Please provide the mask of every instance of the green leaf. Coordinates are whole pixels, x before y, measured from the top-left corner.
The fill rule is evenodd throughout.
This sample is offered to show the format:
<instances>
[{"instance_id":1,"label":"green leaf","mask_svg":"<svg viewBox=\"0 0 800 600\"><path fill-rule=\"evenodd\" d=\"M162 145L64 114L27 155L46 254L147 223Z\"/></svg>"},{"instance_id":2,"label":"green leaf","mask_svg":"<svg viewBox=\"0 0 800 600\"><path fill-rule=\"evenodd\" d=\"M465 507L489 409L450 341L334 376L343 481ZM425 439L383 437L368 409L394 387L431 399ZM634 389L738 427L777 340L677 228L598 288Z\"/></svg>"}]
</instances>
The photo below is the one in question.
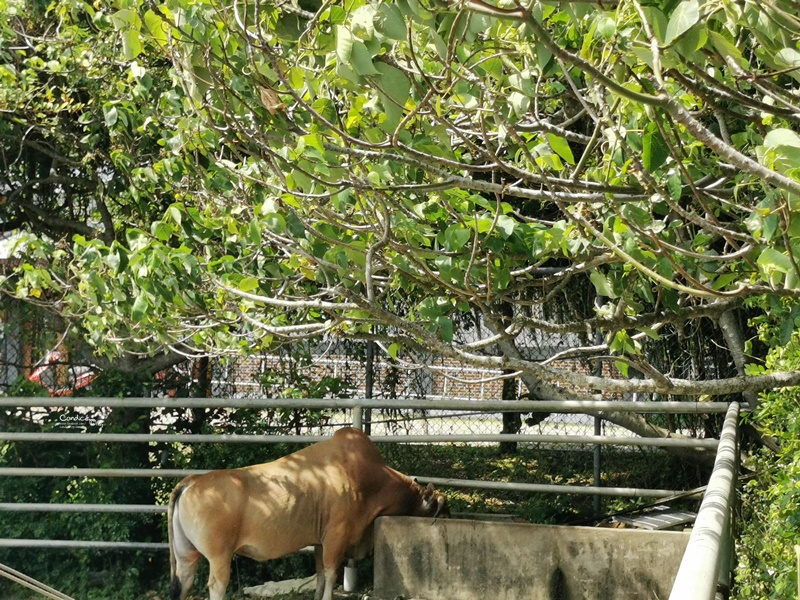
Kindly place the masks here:
<instances>
[{"instance_id":1,"label":"green leaf","mask_svg":"<svg viewBox=\"0 0 800 600\"><path fill-rule=\"evenodd\" d=\"M115 106L103 106L104 120L107 127L113 127L117 123L119 116L118 110Z\"/></svg>"},{"instance_id":2,"label":"green leaf","mask_svg":"<svg viewBox=\"0 0 800 600\"><path fill-rule=\"evenodd\" d=\"M374 22L377 11L376 7L371 2L360 6L352 12L350 20L350 26L353 34L363 40L371 40L374 36Z\"/></svg>"},{"instance_id":3,"label":"green leaf","mask_svg":"<svg viewBox=\"0 0 800 600\"><path fill-rule=\"evenodd\" d=\"M682 181L680 173L674 173L670 175L667 181L667 189L671 198L675 200L681 199L682 191Z\"/></svg>"},{"instance_id":4,"label":"green leaf","mask_svg":"<svg viewBox=\"0 0 800 600\"><path fill-rule=\"evenodd\" d=\"M336 54L339 62L347 65L350 61L354 39L350 31L345 26L337 25L335 29L336 35Z\"/></svg>"},{"instance_id":5,"label":"green leaf","mask_svg":"<svg viewBox=\"0 0 800 600\"><path fill-rule=\"evenodd\" d=\"M178 226L182 228L182 219L184 211L184 208L182 204L177 203L169 206L167 213Z\"/></svg>"},{"instance_id":6,"label":"green leaf","mask_svg":"<svg viewBox=\"0 0 800 600\"><path fill-rule=\"evenodd\" d=\"M627 331L623 330L616 332L613 339L609 345L610 350L624 354L639 354L640 350L636 341L631 338Z\"/></svg>"},{"instance_id":7,"label":"green leaf","mask_svg":"<svg viewBox=\"0 0 800 600\"><path fill-rule=\"evenodd\" d=\"M150 305L144 292L140 291L133 304L131 311L131 319L136 323L141 323L145 318Z\"/></svg>"},{"instance_id":8,"label":"green leaf","mask_svg":"<svg viewBox=\"0 0 800 600\"><path fill-rule=\"evenodd\" d=\"M651 29L659 41L663 43L666 36L667 20L663 12L656 7L650 6L642 6L641 10L646 19L649 24Z\"/></svg>"},{"instance_id":9,"label":"green leaf","mask_svg":"<svg viewBox=\"0 0 800 600\"><path fill-rule=\"evenodd\" d=\"M472 233L469 229L464 228L459 225L452 225L445 230L443 238L443 243L446 250L450 252L458 251L471 239Z\"/></svg>"},{"instance_id":10,"label":"green leaf","mask_svg":"<svg viewBox=\"0 0 800 600\"><path fill-rule=\"evenodd\" d=\"M122 43L123 47L123 54L127 60L133 60L142 53L143 47L141 42L140 33L138 30L129 29L121 32Z\"/></svg>"},{"instance_id":11,"label":"green leaf","mask_svg":"<svg viewBox=\"0 0 800 600\"><path fill-rule=\"evenodd\" d=\"M167 35L168 25L161 17L151 10L146 10L144 17L144 23L150 35L157 44L163 48L166 47L168 40Z\"/></svg>"},{"instance_id":12,"label":"green leaf","mask_svg":"<svg viewBox=\"0 0 800 600\"><path fill-rule=\"evenodd\" d=\"M508 95L508 102L517 117L522 117L528 113L530 106L530 98L526 95L517 91L515 91Z\"/></svg>"},{"instance_id":13,"label":"green leaf","mask_svg":"<svg viewBox=\"0 0 800 600\"><path fill-rule=\"evenodd\" d=\"M430 297L421 301L418 306L418 312L422 318L434 321L439 317L445 314L449 310L450 305L446 299Z\"/></svg>"},{"instance_id":14,"label":"green leaf","mask_svg":"<svg viewBox=\"0 0 800 600\"><path fill-rule=\"evenodd\" d=\"M347 14L344 9L338 6L334 5L330 7L329 16L329 20L332 24L337 25L341 24L345 22L347 17Z\"/></svg>"},{"instance_id":15,"label":"green leaf","mask_svg":"<svg viewBox=\"0 0 800 600\"><path fill-rule=\"evenodd\" d=\"M253 277L245 277L240 281L238 285L238 289L244 292L250 292L258 288L260 284L259 278Z\"/></svg>"},{"instance_id":16,"label":"green leaf","mask_svg":"<svg viewBox=\"0 0 800 600\"><path fill-rule=\"evenodd\" d=\"M362 76L377 75L381 73L375 67L372 61L372 55L365 44L359 40L353 40L350 59L350 62L356 73Z\"/></svg>"},{"instance_id":17,"label":"green leaf","mask_svg":"<svg viewBox=\"0 0 800 600\"><path fill-rule=\"evenodd\" d=\"M117 242L113 242L112 249L106 260L108 265L114 269L114 274L117 275L125 271L128 266L129 262L127 250Z\"/></svg>"},{"instance_id":18,"label":"green leaf","mask_svg":"<svg viewBox=\"0 0 800 600\"><path fill-rule=\"evenodd\" d=\"M612 38L616 32L616 22L613 16L608 13L601 13L597 19L596 24L596 33L604 39L608 40Z\"/></svg>"},{"instance_id":19,"label":"green leaf","mask_svg":"<svg viewBox=\"0 0 800 600\"><path fill-rule=\"evenodd\" d=\"M401 11L393 4L384 4L380 5L378 10L374 17L374 23L375 29L386 37L397 40L404 40L407 36L407 27Z\"/></svg>"},{"instance_id":20,"label":"green leaf","mask_svg":"<svg viewBox=\"0 0 800 600\"><path fill-rule=\"evenodd\" d=\"M779 217L777 212L773 212L764 218L763 218L761 231L763 240L767 242L771 241L778 229L779 223Z\"/></svg>"},{"instance_id":21,"label":"green leaf","mask_svg":"<svg viewBox=\"0 0 800 600\"><path fill-rule=\"evenodd\" d=\"M758 158L761 163L770 168L776 168L782 172L786 172L800 167L800 135L789 129L783 128L776 128L768 132L764 139L764 145L756 148Z\"/></svg>"},{"instance_id":22,"label":"green leaf","mask_svg":"<svg viewBox=\"0 0 800 600\"><path fill-rule=\"evenodd\" d=\"M742 68L746 70L749 68L748 60L744 58L740 49L738 48L724 36L719 33L709 29L707 29L708 36L716 50L724 57L736 62Z\"/></svg>"},{"instance_id":23,"label":"green leaf","mask_svg":"<svg viewBox=\"0 0 800 600\"><path fill-rule=\"evenodd\" d=\"M267 228L274 232L279 233L283 232L286 228L286 220L282 214L278 213L273 213L266 216L264 222Z\"/></svg>"},{"instance_id":24,"label":"green leaf","mask_svg":"<svg viewBox=\"0 0 800 600\"><path fill-rule=\"evenodd\" d=\"M320 98L312 103L312 108L322 116L327 122L335 123L337 118L336 106L329 98Z\"/></svg>"},{"instance_id":25,"label":"green leaf","mask_svg":"<svg viewBox=\"0 0 800 600\"><path fill-rule=\"evenodd\" d=\"M786 346L790 342L793 335L796 329L793 315L791 315L787 318L785 318L780 327L779 334L779 342L782 346Z\"/></svg>"},{"instance_id":26,"label":"green leaf","mask_svg":"<svg viewBox=\"0 0 800 600\"><path fill-rule=\"evenodd\" d=\"M667 27L665 37L665 44L670 44L696 24L699 20L699 5L698 0L683 0L676 8L670 17Z\"/></svg>"},{"instance_id":27,"label":"green leaf","mask_svg":"<svg viewBox=\"0 0 800 600\"><path fill-rule=\"evenodd\" d=\"M502 233L506 238L510 237L513 233L517 226L517 221L511 217L507 215L500 215L497 219L497 227Z\"/></svg>"},{"instance_id":28,"label":"green leaf","mask_svg":"<svg viewBox=\"0 0 800 600\"><path fill-rule=\"evenodd\" d=\"M141 20L138 14L134 11L130 9L121 9L112 14L111 17L112 22L117 30L133 29L138 31L141 26Z\"/></svg>"},{"instance_id":29,"label":"green leaf","mask_svg":"<svg viewBox=\"0 0 800 600\"><path fill-rule=\"evenodd\" d=\"M599 271L595 270L590 273L590 279L596 290L599 295L611 298L615 298L619 296L614 292L613 285L605 275Z\"/></svg>"},{"instance_id":30,"label":"green leaf","mask_svg":"<svg viewBox=\"0 0 800 600\"><path fill-rule=\"evenodd\" d=\"M645 127L643 139L643 154L642 156L645 169L652 173L664 164L669 155L669 149L656 124L651 122Z\"/></svg>"},{"instance_id":31,"label":"green leaf","mask_svg":"<svg viewBox=\"0 0 800 600\"><path fill-rule=\"evenodd\" d=\"M173 229L171 225L162 221L157 221L152 224L151 228L151 232L157 239L161 241L165 241L169 240L173 232Z\"/></svg>"},{"instance_id":32,"label":"green leaf","mask_svg":"<svg viewBox=\"0 0 800 600\"><path fill-rule=\"evenodd\" d=\"M624 377L628 377L629 373L629 363L622 361L615 361L614 364L617 369Z\"/></svg>"},{"instance_id":33,"label":"green leaf","mask_svg":"<svg viewBox=\"0 0 800 600\"><path fill-rule=\"evenodd\" d=\"M436 322L439 328L443 340L448 343L452 343L454 336L454 325L452 319L446 316L440 316L436 318Z\"/></svg>"},{"instance_id":34,"label":"green leaf","mask_svg":"<svg viewBox=\"0 0 800 600\"><path fill-rule=\"evenodd\" d=\"M573 153L566 139L551 133L547 133L546 137L553 151L565 161L570 164L575 164L575 161Z\"/></svg>"},{"instance_id":35,"label":"green leaf","mask_svg":"<svg viewBox=\"0 0 800 600\"><path fill-rule=\"evenodd\" d=\"M381 91L380 95L386 116L386 120L383 126L384 130L393 133L400 122L405 111L405 105L410 95L411 83L407 76L397 68L379 61L375 66L380 77L376 78L376 83Z\"/></svg>"},{"instance_id":36,"label":"green leaf","mask_svg":"<svg viewBox=\"0 0 800 600\"><path fill-rule=\"evenodd\" d=\"M780 50L775 56L775 62L778 67L784 69L791 69L788 74L800 82L800 52L793 48L788 47Z\"/></svg>"},{"instance_id":37,"label":"green leaf","mask_svg":"<svg viewBox=\"0 0 800 600\"><path fill-rule=\"evenodd\" d=\"M736 282L740 278L740 274L736 273L726 273L719 276L714 280L713 289L718 290L724 289L730 284Z\"/></svg>"},{"instance_id":38,"label":"green leaf","mask_svg":"<svg viewBox=\"0 0 800 600\"><path fill-rule=\"evenodd\" d=\"M765 248L762 252L757 260L757 264L762 267L765 271L776 271L786 273L792 268L792 264L790 258L785 254L773 248Z\"/></svg>"},{"instance_id":39,"label":"green leaf","mask_svg":"<svg viewBox=\"0 0 800 600\"><path fill-rule=\"evenodd\" d=\"M791 146L800 148L800 136L793 130L785 128L776 128L769 131L764 138L763 145L769 149L781 146Z\"/></svg>"}]
</instances>

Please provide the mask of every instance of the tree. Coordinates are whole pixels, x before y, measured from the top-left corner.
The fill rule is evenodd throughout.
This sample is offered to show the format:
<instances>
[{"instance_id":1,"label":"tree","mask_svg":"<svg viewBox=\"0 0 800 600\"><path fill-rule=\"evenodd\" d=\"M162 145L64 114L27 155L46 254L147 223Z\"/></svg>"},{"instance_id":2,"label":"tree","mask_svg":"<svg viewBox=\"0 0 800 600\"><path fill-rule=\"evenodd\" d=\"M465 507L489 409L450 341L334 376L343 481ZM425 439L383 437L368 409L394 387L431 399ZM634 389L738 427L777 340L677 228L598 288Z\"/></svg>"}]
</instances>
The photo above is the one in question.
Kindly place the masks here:
<instances>
[{"instance_id":1,"label":"tree","mask_svg":"<svg viewBox=\"0 0 800 600\"><path fill-rule=\"evenodd\" d=\"M175 0L159 5L128 1L110 13L79 3L53 5L87 45L96 37L113 48L116 88L98 93L104 112L88 119L106 135L109 170L94 173L119 185L106 236L75 232L66 249L51 232L26 248L31 260L3 284L11 294L42 297L64 314L82 318L88 337L103 351L210 353L250 351L286 340L326 335L371 339L394 359L421 349L523 378L533 399L632 393L684 397L750 394L799 382L798 370L749 375L741 309L800 296L798 196L797 72L800 13L789 1L738 4L695 0L522 3L392 1L276 4ZM614 365L616 374L599 376L526 354L523 339L570 335L579 345L560 357ZM699 358L679 373L672 362L659 360L703 327ZM644 436L667 432L635 417L610 413L602 415ZM22 47L4 72L6 80L30 72L32 51ZM3 112L21 131L53 114L52 106L40 116L15 109ZM29 175L14 171L5 187L30 190ZM727 345L733 360L709 361L713 344ZM93 227L105 220L101 202L87 202ZM782 341L792 334L795 315L791 312L781 328ZM19 206L19 198L6 193L5 211ZM9 25L20 11L3 25L4 35L24 35ZM62 40L64 27L48 34Z\"/></svg>"}]
</instances>

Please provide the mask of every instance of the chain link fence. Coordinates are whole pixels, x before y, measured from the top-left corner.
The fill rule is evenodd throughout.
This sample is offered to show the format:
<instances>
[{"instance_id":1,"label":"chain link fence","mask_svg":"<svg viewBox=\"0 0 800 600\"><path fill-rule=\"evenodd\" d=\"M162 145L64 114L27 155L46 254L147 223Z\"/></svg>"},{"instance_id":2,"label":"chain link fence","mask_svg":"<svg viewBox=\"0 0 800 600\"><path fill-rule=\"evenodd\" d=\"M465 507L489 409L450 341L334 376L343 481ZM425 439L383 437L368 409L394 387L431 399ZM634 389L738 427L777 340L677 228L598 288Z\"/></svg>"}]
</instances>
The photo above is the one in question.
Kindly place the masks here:
<instances>
[{"instance_id":1,"label":"chain link fence","mask_svg":"<svg viewBox=\"0 0 800 600\"><path fill-rule=\"evenodd\" d=\"M154 395L248 398L255 397L413 399L506 400L527 399L527 390L522 380L500 370L480 369L432 354L402 352L392 359L372 342L332 339L284 346L271 355L191 360L157 376ZM90 357L71 347L64 324L56 317L23 303L12 301L0 308L0 393L14 394L30 381L43 385L51 395L92 394L91 384L97 373ZM379 409L365 414L365 426L374 435L396 432L431 434L511 433L588 435L597 432L594 418L586 415L541 415L534 413L465 413L454 411ZM706 329L687 335L683 331L676 343L660 345L654 359L665 372L680 377L722 373L720 366L729 363L720 344L713 343L713 331ZM525 332L517 340L518 349L526 359L551 360L554 367L598 375L619 376L607 360L601 363L559 357L572 348L589 344L577 334L543 336L540 332ZM664 426L700 437L717 435L716 423L695 416L667 417L658 417ZM319 427L345 425L352 417L339 411L316 418L310 424ZM475 325L456 332L462 342L476 338ZM607 435L626 434L605 422L600 433ZM647 401L650 397L619 396L605 398ZM668 340L673 333L662 331L662 338Z\"/></svg>"},{"instance_id":2,"label":"chain link fence","mask_svg":"<svg viewBox=\"0 0 800 600\"><path fill-rule=\"evenodd\" d=\"M304 352L300 360L293 353L218 360L212 363L210 395L214 397L272 397L285 394L287 389L301 397L326 397L326 394L307 394L312 391L327 392L336 387L337 397L387 399L400 399L511 400L524 399L528 391L518 378L505 378L501 370L479 369L440 357L428 356L394 360L381 358L367 359L370 353L365 344L338 342L329 344L323 351ZM365 425L371 433L381 435L399 432L410 434L482 434L506 432L587 434L593 431L593 418L583 415L554 415L541 422L527 424L525 414L516 414L514 431L509 430L502 413L492 412L481 413L456 411L390 409L374 409L365 415ZM352 418L346 414L330 415L330 424L340 425L348 423Z\"/></svg>"}]
</instances>

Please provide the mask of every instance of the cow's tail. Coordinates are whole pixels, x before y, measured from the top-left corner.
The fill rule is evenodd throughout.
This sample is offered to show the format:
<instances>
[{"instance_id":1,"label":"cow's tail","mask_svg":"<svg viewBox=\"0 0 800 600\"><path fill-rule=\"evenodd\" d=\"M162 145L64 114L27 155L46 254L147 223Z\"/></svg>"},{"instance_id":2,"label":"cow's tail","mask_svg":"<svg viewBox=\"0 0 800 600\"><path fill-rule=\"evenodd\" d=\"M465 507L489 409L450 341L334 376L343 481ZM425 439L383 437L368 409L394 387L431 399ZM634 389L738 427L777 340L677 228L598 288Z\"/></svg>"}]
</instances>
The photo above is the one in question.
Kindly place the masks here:
<instances>
[{"instance_id":1,"label":"cow's tail","mask_svg":"<svg viewBox=\"0 0 800 600\"><path fill-rule=\"evenodd\" d=\"M172 492L169 501L167 514L168 536L170 559L170 577L171 575L170 596L171 600L180 600L182 589L182 585L177 573L177 560L175 548L175 539L176 535L175 528L179 525L174 514L179 500L181 496L187 487L184 483L180 483Z\"/></svg>"}]
</instances>

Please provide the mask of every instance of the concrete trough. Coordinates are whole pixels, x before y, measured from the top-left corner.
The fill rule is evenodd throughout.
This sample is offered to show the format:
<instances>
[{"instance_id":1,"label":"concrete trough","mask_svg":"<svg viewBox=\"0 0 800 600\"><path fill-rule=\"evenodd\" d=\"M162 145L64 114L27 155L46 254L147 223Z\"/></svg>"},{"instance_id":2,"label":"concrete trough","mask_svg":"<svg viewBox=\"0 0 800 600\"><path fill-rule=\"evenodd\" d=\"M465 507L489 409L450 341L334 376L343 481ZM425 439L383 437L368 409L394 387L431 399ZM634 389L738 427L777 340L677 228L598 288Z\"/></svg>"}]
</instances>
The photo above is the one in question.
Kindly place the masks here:
<instances>
[{"instance_id":1,"label":"concrete trough","mask_svg":"<svg viewBox=\"0 0 800 600\"><path fill-rule=\"evenodd\" d=\"M421 600L636 600L668 599L690 533L665 531L537 525L522 523L455 519L437 520L403 517L384 517L376 520L374 597L381 600L393 600L398 597Z\"/></svg>"}]
</instances>

